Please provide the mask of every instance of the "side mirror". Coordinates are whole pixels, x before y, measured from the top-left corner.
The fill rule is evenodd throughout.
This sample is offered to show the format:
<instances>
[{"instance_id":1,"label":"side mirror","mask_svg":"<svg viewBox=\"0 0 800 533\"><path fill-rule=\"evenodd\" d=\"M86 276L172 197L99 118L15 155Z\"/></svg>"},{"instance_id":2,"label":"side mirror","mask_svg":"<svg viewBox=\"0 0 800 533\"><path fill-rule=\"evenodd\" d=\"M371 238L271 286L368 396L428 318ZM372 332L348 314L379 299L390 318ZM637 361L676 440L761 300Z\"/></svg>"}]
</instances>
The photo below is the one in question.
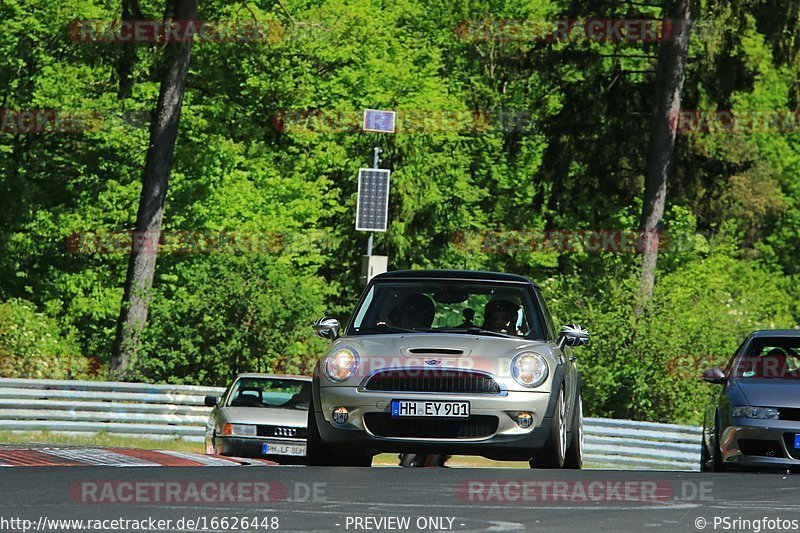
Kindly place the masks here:
<instances>
[{"instance_id":1,"label":"side mirror","mask_svg":"<svg viewBox=\"0 0 800 533\"><path fill-rule=\"evenodd\" d=\"M312 328L314 332L318 337L326 339L335 339L339 337L340 327L339 321L331 317L323 317L314 322Z\"/></svg>"},{"instance_id":2,"label":"side mirror","mask_svg":"<svg viewBox=\"0 0 800 533\"><path fill-rule=\"evenodd\" d=\"M702 378L706 382L714 384L724 384L727 379L722 371L718 368L714 368L707 370L703 373Z\"/></svg>"},{"instance_id":3,"label":"side mirror","mask_svg":"<svg viewBox=\"0 0 800 533\"><path fill-rule=\"evenodd\" d=\"M205 406L208 407L215 407L218 405L220 398L216 396L205 396L204 401Z\"/></svg>"},{"instance_id":4,"label":"side mirror","mask_svg":"<svg viewBox=\"0 0 800 533\"><path fill-rule=\"evenodd\" d=\"M559 346L562 347L565 345L572 347L577 347L582 346L588 343L590 335L588 330L577 324L569 324L561 327L559 338Z\"/></svg>"}]
</instances>

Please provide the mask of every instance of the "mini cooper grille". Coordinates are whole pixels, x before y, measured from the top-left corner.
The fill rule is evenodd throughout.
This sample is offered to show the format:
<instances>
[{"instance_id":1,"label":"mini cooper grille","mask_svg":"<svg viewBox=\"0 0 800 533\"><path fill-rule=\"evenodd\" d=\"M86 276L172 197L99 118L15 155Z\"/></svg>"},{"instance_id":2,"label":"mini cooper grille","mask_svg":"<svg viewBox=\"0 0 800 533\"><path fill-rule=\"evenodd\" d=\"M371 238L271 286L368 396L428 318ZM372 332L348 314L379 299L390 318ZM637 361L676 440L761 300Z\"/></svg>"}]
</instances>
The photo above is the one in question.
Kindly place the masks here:
<instances>
[{"instance_id":1,"label":"mini cooper grille","mask_svg":"<svg viewBox=\"0 0 800 533\"><path fill-rule=\"evenodd\" d=\"M293 439L306 439L306 428L281 426L263 425L257 425L257 436L262 437L269 437Z\"/></svg>"},{"instance_id":2,"label":"mini cooper grille","mask_svg":"<svg viewBox=\"0 0 800 533\"><path fill-rule=\"evenodd\" d=\"M366 382L365 389L373 391L462 393L469 394L499 394L501 390L498 384L490 377L474 372L454 370L438 370L399 369L383 371L374 375Z\"/></svg>"},{"instance_id":3,"label":"mini cooper grille","mask_svg":"<svg viewBox=\"0 0 800 533\"><path fill-rule=\"evenodd\" d=\"M497 416L475 415L466 420L455 420L408 418L393 418L389 413L366 413L364 418L367 429L376 436L384 437L430 439L467 439L486 438L496 434L499 422Z\"/></svg>"}]
</instances>

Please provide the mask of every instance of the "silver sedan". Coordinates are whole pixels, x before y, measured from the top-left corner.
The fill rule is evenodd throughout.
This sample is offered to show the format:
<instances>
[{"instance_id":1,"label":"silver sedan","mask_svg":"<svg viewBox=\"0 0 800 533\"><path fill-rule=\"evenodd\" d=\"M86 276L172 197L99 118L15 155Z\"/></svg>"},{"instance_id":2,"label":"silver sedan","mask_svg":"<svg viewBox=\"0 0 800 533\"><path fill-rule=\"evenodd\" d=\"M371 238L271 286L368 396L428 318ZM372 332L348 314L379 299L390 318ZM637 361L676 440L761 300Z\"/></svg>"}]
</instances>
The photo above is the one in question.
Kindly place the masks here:
<instances>
[{"instance_id":1,"label":"silver sedan","mask_svg":"<svg viewBox=\"0 0 800 533\"><path fill-rule=\"evenodd\" d=\"M232 456L272 459L281 463L304 463L306 454L306 431L307 413L311 396L311 378L304 376L261 374L239 374L222 397L206 396L206 405L213 407L206 429L206 452Z\"/></svg>"}]
</instances>

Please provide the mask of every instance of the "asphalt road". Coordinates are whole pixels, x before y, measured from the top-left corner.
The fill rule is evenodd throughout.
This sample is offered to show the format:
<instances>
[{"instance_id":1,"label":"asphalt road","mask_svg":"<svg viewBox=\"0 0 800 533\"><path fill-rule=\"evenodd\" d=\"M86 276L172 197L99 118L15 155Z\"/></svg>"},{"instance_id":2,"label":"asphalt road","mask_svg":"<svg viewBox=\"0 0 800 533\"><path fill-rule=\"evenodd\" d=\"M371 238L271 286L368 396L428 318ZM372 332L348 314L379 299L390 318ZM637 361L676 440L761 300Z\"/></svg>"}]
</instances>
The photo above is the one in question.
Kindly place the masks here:
<instances>
[{"instance_id":1,"label":"asphalt road","mask_svg":"<svg viewBox=\"0 0 800 533\"><path fill-rule=\"evenodd\" d=\"M735 531L775 531L779 525L766 520L795 520L800 529L800 474L746 473L707 474L640 471L539 471L484 469L449 469L252 467L152 468L63 467L59 468L0 468L0 531L21 531L24 524L32 531L78 531L77 524L48 527L48 520L61 519L103 520L172 520L171 524L152 522L158 530L265 531L267 525L282 531L598 531L699 531ZM134 530L131 523L94 523L107 531ZM32 520L30 524L7 522L13 518ZM258 519L258 529L242 520ZM782 522L779 529L791 529L792 522ZM748 524L737 520L759 520Z\"/></svg>"}]
</instances>

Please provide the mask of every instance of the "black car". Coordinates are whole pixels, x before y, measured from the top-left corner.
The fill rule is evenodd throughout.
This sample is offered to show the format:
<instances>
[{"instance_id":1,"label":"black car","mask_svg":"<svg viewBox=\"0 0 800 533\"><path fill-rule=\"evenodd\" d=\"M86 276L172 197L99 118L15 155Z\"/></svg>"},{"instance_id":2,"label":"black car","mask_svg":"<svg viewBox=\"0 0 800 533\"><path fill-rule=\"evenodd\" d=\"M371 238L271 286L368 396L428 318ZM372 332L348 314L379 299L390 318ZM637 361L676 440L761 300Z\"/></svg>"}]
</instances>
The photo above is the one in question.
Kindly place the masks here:
<instances>
[{"instance_id":1,"label":"black car","mask_svg":"<svg viewBox=\"0 0 800 533\"><path fill-rule=\"evenodd\" d=\"M701 467L705 471L720 471L732 466L770 468L800 467L800 330L763 330L751 333L738 349L724 370L716 368L707 371L702 375L705 381L723 386L705 413Z\"/></svg>"}]
</instances>

